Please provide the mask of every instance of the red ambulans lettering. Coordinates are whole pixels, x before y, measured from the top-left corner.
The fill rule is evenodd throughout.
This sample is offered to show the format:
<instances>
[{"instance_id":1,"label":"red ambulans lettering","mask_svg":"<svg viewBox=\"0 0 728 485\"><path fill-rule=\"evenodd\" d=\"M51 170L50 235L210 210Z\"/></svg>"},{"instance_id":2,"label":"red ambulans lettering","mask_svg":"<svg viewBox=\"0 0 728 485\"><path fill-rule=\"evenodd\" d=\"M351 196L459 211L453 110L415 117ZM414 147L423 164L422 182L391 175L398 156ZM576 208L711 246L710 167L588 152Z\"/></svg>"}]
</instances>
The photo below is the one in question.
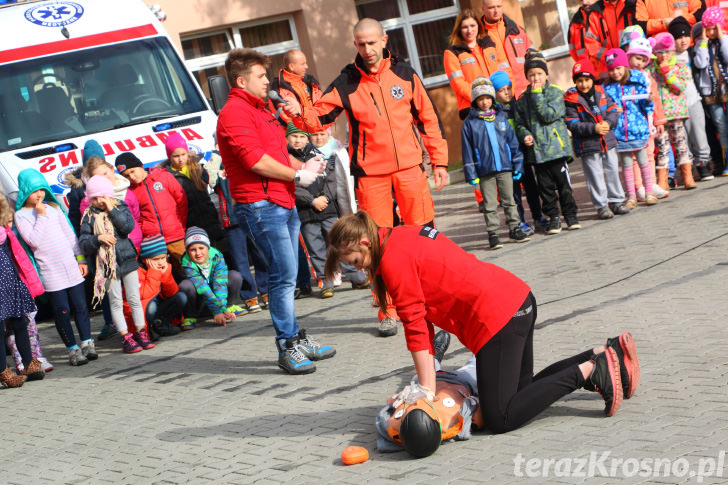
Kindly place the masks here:
<instances>
[{"instance_id":1,"label":"red ambulans lettering","mask_svg":"<svg viewBox=\"0 0 728 485\"><path fill-rule=\"evenodd\" d=\"M47 173L52 171L56 169L55 161L55 157L51 156L52 157L47 157L43 158L38 162L40 165L39 171L42 173Z\"/></svg>"},{"instance_id":2,"label":"red ambulans lettering","mask_svg":"<svg viewBox=\"0 0 728 485\"><path fill-rule=\"evenodd\" d=\"M168 132L164 132L156 133L156 135L160 140L163 144L165 143L167 138L171 135L177 133L176 131L170 131Z\"/></svg>"},{"instance_id":3,"label":"red ambulans lettering","mask_svg":"<svg viewBox=\"0 0 728 485\"><path fill-rule=\"evenodd\" d=\"M139 136L136 140L140 148L146 148L150 147L158 145L157 144L157 143L152 136L148 135L140 137Z\"/></svg>"},{"instance_id":4,"label":"red ambulans lettering","mask_svg":"<svg viewBox=\"0 0 728 485\"><path fill-rule=\"evenodd\" d=\"M60 153L59 155L59 159L63 168L73 164L74 165L79 163L76 152L71 150L70 152Z\"/></svg>"},{"instance_id":5,"label":"red ambulans lettering","mask_svg":"<svg viewBox=\"0 0 728 485\"><path fill-rule=\"evenodd\" d=\"M188 128L182 130L183 135L189 140L199 139L203 139L203 137L201 136L196 132L192 129Z\"/></svg>"},{"instance_id":6,"label":"red ambulans lettering","mask_svg":"<svg viewBox=\"0 0 728 485\"><path fill-rule=\"evenodd\" d=\"M103 145L103 146L105 154L105 157L107 157L114 154L115 152L112 147L111 144L107 143Z\"/></svg>"},{"instance_id":7,"label":"red ambulans lettering","mask_svg":"<svg viewBox=\"0 0 728 485\"><path fill-rule=\"evenodd\" d=\"M118 149L123 152L128 151L132 151L135 147L134 143L129 139L121 141L116 141L115 144Z\"/></svg>"}]
</instances>

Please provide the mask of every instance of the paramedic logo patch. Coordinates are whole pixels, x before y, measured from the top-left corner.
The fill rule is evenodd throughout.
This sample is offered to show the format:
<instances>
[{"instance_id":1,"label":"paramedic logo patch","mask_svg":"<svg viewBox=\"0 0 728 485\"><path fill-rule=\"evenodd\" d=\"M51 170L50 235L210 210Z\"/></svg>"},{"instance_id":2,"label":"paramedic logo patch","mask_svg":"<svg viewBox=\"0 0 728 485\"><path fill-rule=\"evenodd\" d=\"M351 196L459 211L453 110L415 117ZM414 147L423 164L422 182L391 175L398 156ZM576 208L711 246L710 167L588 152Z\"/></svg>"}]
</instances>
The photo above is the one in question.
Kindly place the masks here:
<instances>
[{"instance_id":1,"label":"paramedic logo patch","mask_svg":"<svg viewBox=\"0 0 728 485\"><path fill-rule=\"evenodd\" d=\"M393 85L390 91L390 93L394 99L402 99L404 95L404 91L402 87L398 85Z\"/></svg>"},{"instance_id":2,"label":"paramedic logo patch","mask_svg":"<svg viewBox=\"0 0 728 485\"><path fill-rule=\"evenodd\" d=\"M80 19L84 12L84 8L80 4L73 2L57 1L30 8L26 10L24 16L28 21L40 26L49 27L59 27L68 25Z\"/></svg>"},{"instance_id":3,"label":"paramedic logo patch","mask_svg":"<svg viewBox=\"0 0 728 485\"><path fill-rule=\"evenodd\" d=\"M432 228L428 226L423 226L420 231L418 235L423 236L434 240L439 234L439 230Z\"/></svg>"}]
</instances>

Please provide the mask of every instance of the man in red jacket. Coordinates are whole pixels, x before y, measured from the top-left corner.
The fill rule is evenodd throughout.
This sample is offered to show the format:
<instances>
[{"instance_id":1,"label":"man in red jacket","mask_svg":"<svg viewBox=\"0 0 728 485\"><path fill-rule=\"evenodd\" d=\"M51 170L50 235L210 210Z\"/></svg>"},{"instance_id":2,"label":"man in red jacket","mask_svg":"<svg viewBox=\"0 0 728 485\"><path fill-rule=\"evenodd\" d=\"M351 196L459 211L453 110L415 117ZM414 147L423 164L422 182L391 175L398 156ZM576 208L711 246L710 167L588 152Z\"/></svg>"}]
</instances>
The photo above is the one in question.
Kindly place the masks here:
<instances>
[{"instance_id":1,"label":"man in red jacket","mask_svg":"<svg viewBox=\"0 0 728 485\"><path fill-rule=\"evenodd\" d=\"M265 257L269 271L269 307L276 333L276 343L279 353L278 366L292 374L304 374L316 371L312 361L333 357L336 351L333 347L320 345L297 324L294 308L294 294L298 264L298 243L300 222L295 206L295 184L306 187L315 181L325 168L320 156L310 160L305 164L289 156L282 128L263 100L267 95L269 83L265 70L270 64L268 57L251 49L235 49L229 52L225 65L228 80L231 87L228 100L218 116L217 133L219 149L229 180L235 215Z\"/></svg>"}]
</instances>

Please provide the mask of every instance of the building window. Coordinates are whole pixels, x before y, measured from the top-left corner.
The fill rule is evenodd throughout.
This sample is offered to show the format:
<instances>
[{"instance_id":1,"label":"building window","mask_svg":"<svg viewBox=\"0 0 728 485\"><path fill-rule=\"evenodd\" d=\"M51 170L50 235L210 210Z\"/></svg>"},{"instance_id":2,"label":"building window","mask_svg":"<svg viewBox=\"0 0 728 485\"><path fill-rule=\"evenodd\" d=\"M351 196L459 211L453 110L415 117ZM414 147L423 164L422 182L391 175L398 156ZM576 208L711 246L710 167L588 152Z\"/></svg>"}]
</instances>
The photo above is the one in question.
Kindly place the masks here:
<instances>
[{"instance_id":1,"label":"building window","mask_svg":"<svg viewBox=\"0 0 728 485\"><path fill-rule=\"evenodd\" d=\"M295 27L292 16L282 18L235 25L221 31L209 32L182 37L182 47L187 66L192 72L206 96L210 97L207 80L214 75L225 75L224 63L228 53L232 48L253 48L271 58L270 74L275 75L283 66L283 55L287 50L300 48Z\"/></svg>"},{"instance_id":2,"label":"building window","mask_svg":"<svg viewBox=\"0 0 728 485\"><path fill-rule=\"evenodd\" d=\"M459 9L457 0L357 0L356 7L359 18L369 17L380 21L389 37L387 46L393 54L400 56L419 73L427 87L447 84L443 63L443 54L448 45L447 38L451 31Z\"/></svg>"},{"instance_id":3,"label":"building window","mask_svg":"<svg viewBox=\"0 0 728 485\"><path fill-rule=\"evenodd\" d=\"M546 58L560 57L568 53L568 30L570 19L574 12L569 12L565 0L519 0L525 25L523 26L534 46L543 52Z\"/></svg>"}]
</instances>

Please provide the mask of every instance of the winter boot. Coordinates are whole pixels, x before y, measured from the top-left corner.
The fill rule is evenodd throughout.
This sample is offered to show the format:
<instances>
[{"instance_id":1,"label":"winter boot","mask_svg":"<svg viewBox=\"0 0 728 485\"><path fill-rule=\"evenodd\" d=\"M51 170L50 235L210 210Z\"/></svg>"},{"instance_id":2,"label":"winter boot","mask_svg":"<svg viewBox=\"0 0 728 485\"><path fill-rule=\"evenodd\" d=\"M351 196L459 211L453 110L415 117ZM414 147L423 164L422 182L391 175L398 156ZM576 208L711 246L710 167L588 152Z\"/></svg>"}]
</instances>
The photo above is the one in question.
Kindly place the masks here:
<instances>
[{"instance_id":1,"label":"winter boot","mask_svg":"<svg viewBox=\"0 0 728 485\"><path fill-rule=\"evenodd\" d=\"M656 168L657 180L657 184L666 194L665 196L669 195L668 174L669 168Z\"/></svg>"},{"instance_id":2,"label":"winter boot","mask_svg":"<svg viewBox=\"0 0 728 485\"><path fill-rule=\"evenodd\" d=\"M686 163L679 166L682 176L684 188L687 190L695 189L697 187L692 174L692 163Z\"/></svg>"}]
</instances>

